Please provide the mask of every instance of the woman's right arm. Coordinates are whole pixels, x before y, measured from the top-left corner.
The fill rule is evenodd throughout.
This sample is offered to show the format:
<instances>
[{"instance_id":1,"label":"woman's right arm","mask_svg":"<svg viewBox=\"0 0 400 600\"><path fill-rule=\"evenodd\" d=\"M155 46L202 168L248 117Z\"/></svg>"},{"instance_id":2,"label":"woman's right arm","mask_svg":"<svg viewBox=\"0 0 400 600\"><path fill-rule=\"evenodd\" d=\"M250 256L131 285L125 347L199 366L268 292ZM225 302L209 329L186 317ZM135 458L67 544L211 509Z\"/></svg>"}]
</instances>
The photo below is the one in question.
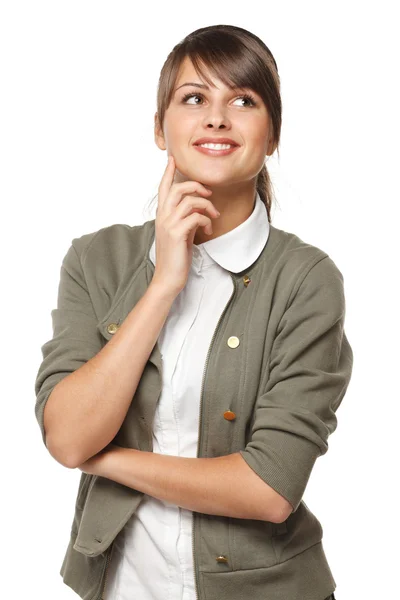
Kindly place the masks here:
<instances>
[{"instance_id":1,"label":"woman's right arm","mask_svg":"<svg viewBox=\"0 0 400 600\"><path fill-rule=\"evenodd\" d=\"M131 403L148 358L156 342L176 296L173 292L153 280L143 296L128 315L111 339L98 353L76 370L65 377L55 386L48 399L44 411L44 423L47 447L50 453L58 462L70 468L74 468L99 452L112 441L121 426Z\"/></svg>"},{"instance_id":2,"label":"woman's right arm","mask_svg":"<svg viewBox=\"0 0 400 600\"><path fill-rule=\"evenodd\" d=\"M54 322L54 338L41 348L45 357L36 380L37 403L36 412L48 450L57 461L68 467L75 468L105 448L113 439L122 425L150 354L159 336L175 298L186 285L191 262L194 237L198 227L204 227L207 234L212 235L212 217L217 218L219 213L208 198L212 192L199 182L189 181L174 183L175 163L171 156L159 188L159 199L155 224L156 246L156 268L148 289L106 345L99 350L96 327L97 323L76 252L72 247L65 258L62 273L57 310L53 312ZM203 215L200 211L206 211L210 216Z\"/></svg>"}]
</instances>

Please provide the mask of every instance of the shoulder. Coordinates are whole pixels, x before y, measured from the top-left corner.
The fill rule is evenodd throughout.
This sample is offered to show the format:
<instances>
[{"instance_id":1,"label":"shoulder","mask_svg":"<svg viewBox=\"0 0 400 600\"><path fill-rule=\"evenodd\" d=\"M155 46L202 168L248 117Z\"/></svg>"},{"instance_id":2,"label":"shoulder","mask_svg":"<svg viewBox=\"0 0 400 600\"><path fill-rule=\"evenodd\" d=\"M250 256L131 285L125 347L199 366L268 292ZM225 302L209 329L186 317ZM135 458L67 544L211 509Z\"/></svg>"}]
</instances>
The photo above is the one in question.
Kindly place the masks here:
<instances>
[{"instance_id":1,"label":"shoulder","mask_svg":"<svg viewBox=\"0 0 400 600\"><path fill-rule=\"evenodd\" d=\"M273 251L271 257L278 285L284 290L285 306L289 307L295 297L305 293L305 297L318 296L319 300L325 299L327 304L334 302L344 306L344 280L342 272L327 251L322 248L310 243L294 233L271 226L271 238L273 242Z\"/></svg>"},{"instance_id":2,"label":"shoulder","mask_svg":"<svg viewBox=\"0 0 400 600\"><path fill-rule=\"evenodd\" d=\"M310 279L317 279L322 276L329 278L338 278L343 280L343 276L337 265L327 251L303 239L294 233L283 230L270 225L272 235L275 241L275 246L278 255L277 259L286 270L294 274L298 286L307 277Z\"/></svg>"},{"instance_id":3,"label":"shoulder","mask_svg":"<svg viewBox=\"0 0 400 600\"><path fill-rule=\"evenodd\" d=\"M112 224L91 232L85 233L72 239L70 251L75 254L84 268L88 268L100 264L104 266L108 263L115 264L131 264L135 262L143 260L146 252L150 244L150 239L154 229L154 220L149 220L142 224L138 225L132 225L121 223Z\"/></svg>"}]
</instances>

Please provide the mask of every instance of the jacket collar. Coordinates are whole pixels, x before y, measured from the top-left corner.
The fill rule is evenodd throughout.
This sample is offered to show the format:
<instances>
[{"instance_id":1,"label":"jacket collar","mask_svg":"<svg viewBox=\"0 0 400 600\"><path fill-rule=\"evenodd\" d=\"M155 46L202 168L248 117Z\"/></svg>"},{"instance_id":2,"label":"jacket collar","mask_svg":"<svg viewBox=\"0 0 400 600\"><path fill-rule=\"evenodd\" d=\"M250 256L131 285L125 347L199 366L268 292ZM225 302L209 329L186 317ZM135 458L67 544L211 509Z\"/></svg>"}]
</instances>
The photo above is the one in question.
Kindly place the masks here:
<instances>
[{"instance_id":1,"label":"jacket collar","mask_svg":"<svg viewBox=\"0 0 400 600\"><path fill-rule=\"evenodd\" d=\"M233 273L238 273L244 270L256 261L265 246L269 236L270 226L265 205L257 191L252 213L244 222L232 230L222 235L198 245L193 244L192 266L197 269L202 265L217 263L224 269ZM149 257L153 264L156 265L156 240L154 239L150 248Z\"/></svg>"},{"instance_id":2,"label":"jacket collar","mask_svg":"<svg viewBox=\"0 0 400 600\"><path fill-rule=\"evenodd\" d=\"M250 281L254 271L269 259L274 260L273 256L282 242L286 233L269 224L265 207L259 197L259 202L255 201L255 209L246 221L230 232L200 245L203 256L207 253L222 266L229 271L233 279L246 285ZM133 242L134 246L142 256L141 262L132 265L132 272L127 285L117 293L113 299L109 310L97 324L97 329L106 340L110 340L116 327L120 326L126 317L143 296L150 284L154 274L155 266L150 257L150 250L155 240L155 218L146 222L141 226L132 227ZM161 353L157 341L148 359L161 371ZM234 260L229 257L229 252L233 252ZM242 237L243 232L250 234ZM229 244L225 244L225 240L229 240ZM235 245L230 244L234 239ZM247 259L244 252L248 252Z\"/></svg>"}]
</instances>

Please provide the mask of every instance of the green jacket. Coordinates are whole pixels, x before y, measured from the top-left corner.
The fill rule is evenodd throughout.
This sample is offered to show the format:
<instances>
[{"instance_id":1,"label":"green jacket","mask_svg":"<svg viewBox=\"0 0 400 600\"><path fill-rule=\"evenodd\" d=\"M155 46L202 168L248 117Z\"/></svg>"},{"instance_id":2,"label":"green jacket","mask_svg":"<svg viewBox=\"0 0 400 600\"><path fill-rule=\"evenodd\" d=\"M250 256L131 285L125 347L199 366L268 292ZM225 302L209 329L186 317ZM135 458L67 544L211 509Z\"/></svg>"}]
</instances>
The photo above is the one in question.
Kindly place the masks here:
<instances>
[{"instance_id":1,"label":"green jacket","mask_svg":"<svg viewBox=\"0 0 400 600\"><path fill-rule=\"evenodd\" d=\"M207 358L200 409L198 457L216 457L238 452L257 474L292 504L294 510L283 523L193 513L193 549L198 600L322 600L335 590L336 584L326 558L322 543L323 530L319 521L305 504L302 497L316 459L328 450L328 437L337 427L336 412L349 385L354 356L344 331L345 307L343 276L327 253L290 233L270 225L268 241L258 259L244 272L230 274L235 287L215 330ZM73 239L61 265L57 308L52 311L53 337L41 347L43 357L35 383L36 400L35 411L44 443L43 410L52 388L64 377L78 368L101 350L145 292L153 276L154 266L148 256L155 232L155 219L136 226L115 224ZM64 582L84 600L100 600L104 589L113 540L137 508L145 494L106 478L82 473L76 498L69 542L60 571ZM113 442L123 447L152 451L152 423L162 384L162 364L159 346L155 343L124 421ZM239 344L233 348L227 343L231 336L239 337ZM237 417L230 421L223 416L228 409Z\"/></svg>"}]
</instances>

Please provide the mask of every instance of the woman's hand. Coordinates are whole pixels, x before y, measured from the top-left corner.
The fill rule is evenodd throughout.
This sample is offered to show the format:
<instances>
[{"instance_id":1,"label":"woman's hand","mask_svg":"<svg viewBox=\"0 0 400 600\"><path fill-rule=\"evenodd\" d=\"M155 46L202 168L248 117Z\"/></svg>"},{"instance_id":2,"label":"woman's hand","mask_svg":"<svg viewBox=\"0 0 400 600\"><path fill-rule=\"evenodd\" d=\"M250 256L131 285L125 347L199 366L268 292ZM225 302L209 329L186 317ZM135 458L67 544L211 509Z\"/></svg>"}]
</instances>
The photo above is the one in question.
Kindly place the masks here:
<instances>
[{"instance_id":1,"label":"woman's hand","mask_svg":"<svg viewBox=\"0 0 400 600\"><path fill-rule=\"evenodd\" d=\"M212 192L199 182L189 181L173 183L176 168L174 158L170 156L166 169L158 189L158 204L155 222L156 252L156 266L153 281L162 284L168 292L177 295L185 287L192 259L192 253L193 241L198 227L204 227L207 233L212 234L212 222L210 217L216 218L220 215L212 202L208 199ZM204 215L201 211L206 211L210 216Z\"/></svg>"}]
</instances>

